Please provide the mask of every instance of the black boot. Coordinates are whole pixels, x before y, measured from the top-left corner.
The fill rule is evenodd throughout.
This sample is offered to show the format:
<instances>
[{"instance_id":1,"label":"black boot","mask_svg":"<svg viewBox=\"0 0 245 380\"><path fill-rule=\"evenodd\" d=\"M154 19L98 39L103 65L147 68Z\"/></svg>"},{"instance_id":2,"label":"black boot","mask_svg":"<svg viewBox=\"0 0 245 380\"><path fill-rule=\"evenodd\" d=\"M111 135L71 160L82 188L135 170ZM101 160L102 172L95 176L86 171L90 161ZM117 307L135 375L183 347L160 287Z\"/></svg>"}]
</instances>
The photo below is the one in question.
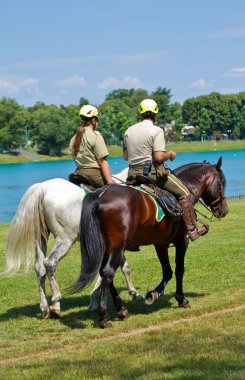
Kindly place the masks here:
<instances>
[{"instance_id":1,"label":"black boot","mask_svg":"<svg viewBox=\"0 0 245 380\"><path fill-rule=\"evenodd\" d=\"M194 241L195 240L204 235L208 232L209 227L208 225L198 226L196 224L196 216L194 211L193 206L189 198L189 196L185 196L187 197L184 197L179 200L179 204L183 213L183 215L182 216L186 226L190 240Z\"/></svg>"}]
</instances>

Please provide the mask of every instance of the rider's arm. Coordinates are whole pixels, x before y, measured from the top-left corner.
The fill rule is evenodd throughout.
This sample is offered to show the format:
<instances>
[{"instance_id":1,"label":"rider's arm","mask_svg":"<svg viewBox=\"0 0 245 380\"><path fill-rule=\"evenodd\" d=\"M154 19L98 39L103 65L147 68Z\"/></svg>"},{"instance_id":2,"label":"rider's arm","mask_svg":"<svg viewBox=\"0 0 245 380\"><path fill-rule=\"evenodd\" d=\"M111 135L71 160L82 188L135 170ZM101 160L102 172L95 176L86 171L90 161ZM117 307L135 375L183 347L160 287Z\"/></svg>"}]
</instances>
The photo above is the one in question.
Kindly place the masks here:
<instances>
[{"instance_id":1,"label":"rider's arm","mask_svg":"<svg viewBox=\"0 0 245 380\"><path fill-rule=\"evenodd\" d=\"M173 151L166 152L162 151L157 151L153 152L153 158L158 162L163 162L168 160L173 161L176 156L176 153Z\"/></svg>"},{"instance_id":2,"label":"rider's arm","mask_svg":"<svg viewBox=\"0 0 245 380\"><path fill-rule=\"evenodd\" d=\"M106 157L104 157L98 160L98 161L104 178L107 183L113 183L112 177L111 174L109 165L107 161Z\"/></svg>"},{"instance_id":3,"label":"rider's arm","mask_svg":"<svg viewBox=\"0 0 245 380\"><path fill-rule=\"evenodd\" d=\"M124 160L128 161L128 154L127 150L123 150L123 154Z\"/></svg>"}]
</instances>

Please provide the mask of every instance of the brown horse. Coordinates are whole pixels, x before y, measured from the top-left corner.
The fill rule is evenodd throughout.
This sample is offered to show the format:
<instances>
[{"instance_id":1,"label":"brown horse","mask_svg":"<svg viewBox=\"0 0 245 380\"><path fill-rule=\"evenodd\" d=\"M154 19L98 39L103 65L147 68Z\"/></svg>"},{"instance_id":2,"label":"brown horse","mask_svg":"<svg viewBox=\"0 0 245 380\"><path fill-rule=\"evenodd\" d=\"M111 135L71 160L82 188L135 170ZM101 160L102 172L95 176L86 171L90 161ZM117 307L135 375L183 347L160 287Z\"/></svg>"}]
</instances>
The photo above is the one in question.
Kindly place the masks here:
<instances>
[{"instance_id":1,"label":"brown horse","mask_svg":"<svg viewBox=\"0 0 245 380\"><path fill-rule=\"evenodd\" d=\"M102 279L98 309L100 328L111 326L110 317L107 312L107 292L110 291L119 318L124 319L128 314L123 302L114 286L113 281L117 268L119 267L124 256L124 251L128 249L133 250L142 245L149 245L154 244L158 257L162 267L163 279L155 289L147 294L146 298L148 303L152 303L162 294L167 283L172 278L172 270L169 262L168 253L169 244L173 243L176 249L176 292L175 297L180 307L187 307L189 302L184 296L183 289L184 259L189 241L183 221L176 223L168 213L160 222L156 221L156 209L154 203L148 195L133 188L114 184L98 190L86 196L83 204L81 220L81 238L82 266L80 275L77 281L71 288L71 292L78 292L92 282L99 269ZM201 198L207 206L209 206L213 215L218 218L224 217L228 212L228 206L224 195L225 177L221 170L222 158L218 159L216 166L206 162L188 164L175 170L174 174L183 181L190 191L194 205Z\"/></svg>"}]
</instances>

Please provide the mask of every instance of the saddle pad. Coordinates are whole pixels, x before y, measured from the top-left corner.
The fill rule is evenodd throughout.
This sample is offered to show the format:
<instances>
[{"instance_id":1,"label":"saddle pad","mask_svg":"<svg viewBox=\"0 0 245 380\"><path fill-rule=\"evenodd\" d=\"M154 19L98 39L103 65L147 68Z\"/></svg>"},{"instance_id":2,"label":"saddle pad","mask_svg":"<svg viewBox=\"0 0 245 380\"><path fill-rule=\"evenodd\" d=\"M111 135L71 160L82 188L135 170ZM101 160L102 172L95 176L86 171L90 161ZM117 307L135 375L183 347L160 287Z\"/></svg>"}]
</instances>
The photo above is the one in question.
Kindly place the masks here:
<instances>
[{"instance_id":1,"label":"saddle pad","mask_svg":"<svg viewBox=\"0 0 245 380\"><path fill-rule=\"evenodd\" d=\"M79 186L80 186L80 188L84 190L86 195L92 192L91 190L86 187L87 186L81 183Z\"/></svg>"},{"instance_id":2,"label":"saddle pad","mask_svg":"<svg viewBox=\"0 0 245 380\"><path fill-rule=\"evenodd\" d=\"M158 203L157 202L154 196L146 190L142 188L139 186L129 186L148 195L153 202L155 206L156 210L156 220L157 222L161 222L161 221L165 215L165 213Z\"/></svg>"}]
</instances>

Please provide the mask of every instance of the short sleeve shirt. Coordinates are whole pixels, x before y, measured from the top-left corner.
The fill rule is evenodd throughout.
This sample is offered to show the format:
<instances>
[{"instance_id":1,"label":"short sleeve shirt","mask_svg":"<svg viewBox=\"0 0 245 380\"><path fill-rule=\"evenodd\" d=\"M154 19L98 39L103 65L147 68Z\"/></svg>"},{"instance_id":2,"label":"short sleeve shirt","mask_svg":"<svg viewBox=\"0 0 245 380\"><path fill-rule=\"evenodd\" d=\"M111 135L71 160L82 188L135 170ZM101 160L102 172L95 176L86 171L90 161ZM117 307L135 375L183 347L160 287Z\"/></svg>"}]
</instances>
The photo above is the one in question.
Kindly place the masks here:
<instances>
[{"instance_id":1,"label":"short sleeve shirt","mask_svg":"<svg viewBox=\"0 0 245 380\"><path fill-rule=\"evenodd\" d=\"M108 156L109 154L104 140L102 135L97 131L95 131L89 127L85 127L85 131L83 136L81 142L78 154L74 158L76 164L78 168L100 168L98 161L100 159ZM70 147L71 147L76 136L73 136L70 143Z\"/></svg>"},{"instance_id":2,"label":"short sleeve shirt","mask_svg":"<svg viewBox=\"0 0 245 380\"><path fill-rule=\"evenodd\" d=\"M146 119L141 122L134 125L128 128L125 133L124 138L124 148L127 152L129 165L137 165L144 164L147 160L151 160L153 152L160 151L165 151L165 142L163 130L159 127L153 124L151 120Z\"/></svg>"}]
</instances>

